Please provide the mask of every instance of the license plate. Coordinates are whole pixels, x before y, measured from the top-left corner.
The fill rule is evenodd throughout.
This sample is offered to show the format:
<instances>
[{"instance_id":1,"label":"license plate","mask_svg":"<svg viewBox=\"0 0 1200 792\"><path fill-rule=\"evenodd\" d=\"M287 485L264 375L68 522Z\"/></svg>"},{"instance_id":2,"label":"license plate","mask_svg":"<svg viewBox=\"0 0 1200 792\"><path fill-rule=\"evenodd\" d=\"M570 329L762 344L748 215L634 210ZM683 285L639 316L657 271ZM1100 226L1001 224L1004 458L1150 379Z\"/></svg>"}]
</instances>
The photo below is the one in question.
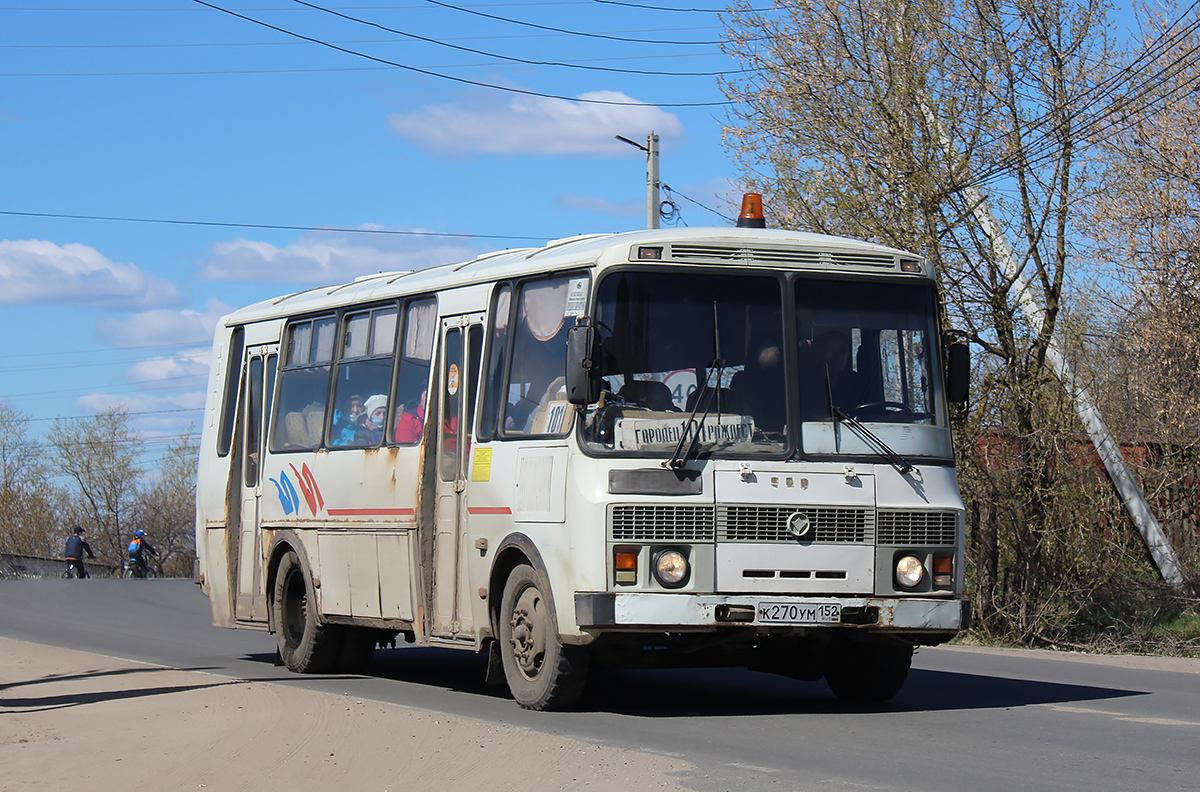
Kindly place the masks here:
<instances>
[{"instance_id":1,"label":"license plate","mask_svg":"<svg viewBox=\"0 0 1200 792\"><path fill-rule=\"evenodd\" d=\"M800 603L788 602L759 602L758 607L758 622L763 623L794 624L802 625L815 624L840 624L841 603L815 602Z\"/></svg>"}]
</instances>

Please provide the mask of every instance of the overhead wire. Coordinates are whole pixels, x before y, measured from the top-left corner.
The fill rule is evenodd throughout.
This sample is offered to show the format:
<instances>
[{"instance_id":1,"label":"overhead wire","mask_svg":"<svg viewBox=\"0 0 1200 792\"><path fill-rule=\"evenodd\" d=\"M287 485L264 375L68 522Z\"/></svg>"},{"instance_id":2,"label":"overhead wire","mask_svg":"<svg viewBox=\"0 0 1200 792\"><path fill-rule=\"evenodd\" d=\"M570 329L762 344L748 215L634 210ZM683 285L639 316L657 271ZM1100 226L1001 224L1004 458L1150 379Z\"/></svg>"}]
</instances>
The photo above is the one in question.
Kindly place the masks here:
<instances>
[{"instance_id":1,"label":"overhead wire","mask_svg":"<svg viewBox=\"0 0 1200 792\"><path fill-rule=\"evenodd\" d=\"M733 218L709 207L700 202L685 195L663 183L661 188L669 194L678 196L700 208L705 210L717 216L727 222L733 222Z\"/></svg>"},{"instance_id":2,"label":"overhead wire","mask_svg":"<svg viewBox=\"0 0 1200 792\"><path fill-rule=\"evenodd\" d=\"M727 101L709 102L661 102L621 101L579 97L573 97L506 86L458 77L389 60L347 48L313 37L293 31L203 0L191 0L197 4L296 38L351 55L416 73L457 83L522 95L561 100L567 102L613 106L698 107L727 106L731 103Z\"/></svg>"},{"instance_id":3,"label":"overhead wire","mask_svg":"<svg viewBox=\"0 0 1200 792\"><path fill-rule=\"evenodd\" d=\"M652 39L641 39L621 37L604 34L581 31L577 31L513 19L483 12L437 0L424 0L429 4L485 18L525 27L569 35L588 38L596 38L627 43L633 43L663 45L708 46L719 45L723 43L721 39L705 41L687 41Z\"/></svg>"},{"instance_id":4,"label":"overhead wire","mask_svg":"<svg viewBox=\"0 0 1200 792\"><path fill-rule=\"evenodd\" d=\"M621 0L590 0L597 4L666 12L699 13L722 14L751 13L764 13L780 9L773 7L742 9L734 9L730 8L718 9L697 8L693 7L683 8L668 7L632 2L625 2Z\"/></svg>"},{"instance_id":5,"label":"overhead wire","mask_svg":"<svg viewBox=\"0 0 1200 792\"><path fill-rule=\"evenodd\" d=\"M531 236L402 230L357 228L326 226L310 226L189 220L55 213L0 210L0 216L37 217L46 218L176 225L298 231L431 237L533 241L546 240L545 236Z\"/></svg>"},{"instance_id":6,"label":"overhead wire","mask_svg":"<svg viewBox=\"0 0 1200 792\"><path fill-rule=\"evenodd\" d=\"M1119 120L1114 117L1119 113L1145 109L1153 102L1169 98L1185 87L1178 86L1164 94L1155 93L1169 79L1196 65L1200 48L1193 48L1153 73L1144 73L1145 69L1200 29L1200 16L1182 29L1172 32L1182 21L1200 5L1200 0L1195 0L1161 33L1131 61L1081 95L1083 102L1072 110L1070 120L1083 120L1083 125L1074 131L1102 142L1114 133ZM1053 159L1057 143L1055 134L1051 130L1040 142L1007 155L992 165L974 174L971 182L977 186L986 183L1002 175L1021 161L1037 164ZM1023 128L1022 133L1040 130L1049 124L1058 123L1056 111L1052 108ZM1119 105L1105 104L1124 88L1130 92L1119 99ZM985 142L985 145L998 142L1006 136L1002 133Z\"/></svg>"},{"instance_id":7,"label":"overhead wire","mask_svg":"<svg viewBox=\"0 0 1200 792\"><path fill-rule=\"evenodd\" d=\"M653 76L684 77L710 77L742 72L739 70L696 72L666 72L585 65L578 63L527 59L509 56L454 44L389 27L376 22L348 15L335 10L302 0L291 0L296 4L360 24L369 26L411 39L470 53L526 65L549 66L614 73Z\"/></svg>"}]
</instances>

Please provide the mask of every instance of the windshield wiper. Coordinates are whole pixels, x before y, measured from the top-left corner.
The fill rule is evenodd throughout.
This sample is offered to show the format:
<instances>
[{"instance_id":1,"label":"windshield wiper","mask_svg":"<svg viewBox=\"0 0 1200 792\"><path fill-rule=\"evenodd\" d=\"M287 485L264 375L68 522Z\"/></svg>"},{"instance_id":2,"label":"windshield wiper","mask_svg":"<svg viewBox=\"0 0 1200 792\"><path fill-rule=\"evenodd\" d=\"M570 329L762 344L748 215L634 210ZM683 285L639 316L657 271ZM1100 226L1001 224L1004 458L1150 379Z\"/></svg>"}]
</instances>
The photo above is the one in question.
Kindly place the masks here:
<instances>
[{"instance_id":1,"label":"windshield wiper","mask_svg":"<svg viewBox=\"0 0 1200 792\"><path fill-rule=\"evenodd\" d=\"M869 444L875 445L880 455L884 458L903 475L915 469L907 460L892 449L877 435L856 419L848 414L839 406L835 404L832 393L832 388L828 365L826 365L825 370L828 401L836 435L836 429L838 421L843 421L867 440Z\"/></svg>"},{"instance_id":2,"label":"windshield wiper","mask_svg":"<svg viewBox=\"0 0 1200 792\"><path fill-rule=\"evenodd\" d=\"M681 469L693 453L697 442L709 413L709 407L713 393L717 394L718 424L720 419L720 383L725 362L721 357L717 302L713 302L714 336L714 359L706 369L706 377L699 395L683 427L680 438L670 458L663 463L664 467L676 470ZM696 421L696 415L702 406L705 408L698 424ZM712 372L715 367L717 387L712 387Z\"/></svg>"},{"instance_id":3,"label":"windshield wiper","mask_svg":"<svg viewBox=\"0 0 1200 792\"><path fill-rule=\"evenodd\" d=\"M719 389L713 388L710 383L712 379L711 373L708 373L700 393L692 410L683 426L683 431L675 449L669 459L664 462L665 467L678 470L683 467L694 451L697 441L702 431L704 422L709 414L709 408L712 397ZM717 379L719 383L724 361L716 360L711 364L716 366ZM704 410L698 423L696 416L702 405Z\"/></svg>"}]
</instances>

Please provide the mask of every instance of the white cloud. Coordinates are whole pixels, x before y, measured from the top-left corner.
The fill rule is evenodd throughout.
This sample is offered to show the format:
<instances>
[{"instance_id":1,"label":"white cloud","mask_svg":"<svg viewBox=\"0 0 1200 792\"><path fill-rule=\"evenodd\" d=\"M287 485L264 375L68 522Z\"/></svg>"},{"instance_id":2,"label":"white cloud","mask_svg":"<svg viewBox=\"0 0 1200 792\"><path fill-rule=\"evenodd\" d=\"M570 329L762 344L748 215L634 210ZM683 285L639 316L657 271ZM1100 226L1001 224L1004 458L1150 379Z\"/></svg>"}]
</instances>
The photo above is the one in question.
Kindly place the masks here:
<instances>
[{"instance_id":1,"label":"white cloud","mask_svg":"<svg viewBox=\"0 0 1200 792\"><path fill-rule=\"evenodd\" d=\"M143 432L143 441L151 443L158 439L171 439L190 427L193 431L197 431L202 422L205 392L202 388L167 395L157 394L114 394L103 392L93 392L75 400L75 407L81 414L93 415L121 406L130 413L135 428Z\"/></svg>"},{"instance_id":2,"label":"white cloud","mask_svg":"<svg viewBox=\"0 0 1200 792\"><path fill-rule=\"evenodd\" d=\"M125 394L117 394L105 392L93 392L80 397L75 402L75 409L84 414L97 414L118 407L123 407L132 414L139 417L147 413L160 413L187 410L204 409L205 390L201 388L167 395L147 393Z\"/></svg>"},{"instance_id":3,"label":"white cloud","mask_svg":"<svg viewBox=\"0 0 1200 792\"><path fill-rule=\"evenodd\" d=\"M323 232L308 234L283 248L268 243L243 239L212 245L208 258L200 264L199 277L208 280L242 282L287 283L336 283L348 281L358 276L382 272L415 270L438 264L475 258L483 250L458 243L444 241L438 237L372 235Z\"/></svg>"},{"instance_id":4,"label":"white cloud","mask_svg":"<svg viewBox=\"0 0 1200 792\"><path fill-rule=\"evenodd\" d=\"M145 346L148 338L161 345L206 343L211 341L218 320L224 315L233 311L232 307L216 299L211 299L203 311L189 309L181 310L157 309L133 314L122 318L106 317L99 322L100 335L116 346L127 347Z\"/></svg>"},{"instance_id":5,"label":"white cloud","mask_svg":"<svg viewBox=\"0 0 1200 792\"><path fill-rule=\"evenodd\" d=\"M677 117L654 106L645 104L608 105L539 97L512 98L507 104L467 108L449 105L422 107L409 114L394 114L388 118L393 132L429 150L503 154L534 154L558 156L627 156L631 154L628 145L614 139L618 133L635 139L649 131L677 139L683 136L683 125ZM625 94L613 91L583 93L577 98L617 102L636 102Z\"/></svg>"},{"instance_id":6,"label":"white cloud","mask_svg":"<svg viewBox=\"0 0 1200 792\"><path fill-rule=\"evenodd\" d=\"M120 308L159 306L176 302L180 294L175 286L152 275L131 264L113 263L92 247L75 243L60 245L47 241L31 240L0 240L0 304L56 304L95 305Z\"/></svg>"},{"instance_id":7,"label":"white cloud","mask_svg":"<svg viewBox=\"0 0 1200 792\"><path fill-rule=\"evenodd\" d=\"M212 348L204 347L184 351L168 356L156 356L138 362L124 371L126 379L149 389L157 387L177 388L181 382L187 386L192 387L198 379L202 385L208 375Z\"/></svg>"}]
</instances>

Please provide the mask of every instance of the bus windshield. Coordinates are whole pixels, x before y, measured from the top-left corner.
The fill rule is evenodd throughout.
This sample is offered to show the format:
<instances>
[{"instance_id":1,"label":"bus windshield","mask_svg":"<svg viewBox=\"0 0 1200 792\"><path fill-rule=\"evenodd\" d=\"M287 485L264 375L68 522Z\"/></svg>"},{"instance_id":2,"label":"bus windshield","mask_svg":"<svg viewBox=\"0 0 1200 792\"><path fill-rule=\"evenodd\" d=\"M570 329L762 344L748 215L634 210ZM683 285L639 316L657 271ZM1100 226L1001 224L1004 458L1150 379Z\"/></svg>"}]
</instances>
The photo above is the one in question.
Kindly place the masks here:
<instances>
[{"instance_id":1,"label":"bus windshield","mask_svg":"<svg viewBox=\"0 0 1200 792\"><path fill-rule=\"evenodd\" d=\"M951 453L937 365L935 298L931 284L834 280L802 276L785 279L781 273L735 274L624 269L600 281L594 315L602 337L600 402L587 408L581 434L590 451L666 457L676 454L682 437L693 456L789 455L794 443L806 455L877 456L880 438L901 455L948 458Z\"/></svg>"}]
</instances>

